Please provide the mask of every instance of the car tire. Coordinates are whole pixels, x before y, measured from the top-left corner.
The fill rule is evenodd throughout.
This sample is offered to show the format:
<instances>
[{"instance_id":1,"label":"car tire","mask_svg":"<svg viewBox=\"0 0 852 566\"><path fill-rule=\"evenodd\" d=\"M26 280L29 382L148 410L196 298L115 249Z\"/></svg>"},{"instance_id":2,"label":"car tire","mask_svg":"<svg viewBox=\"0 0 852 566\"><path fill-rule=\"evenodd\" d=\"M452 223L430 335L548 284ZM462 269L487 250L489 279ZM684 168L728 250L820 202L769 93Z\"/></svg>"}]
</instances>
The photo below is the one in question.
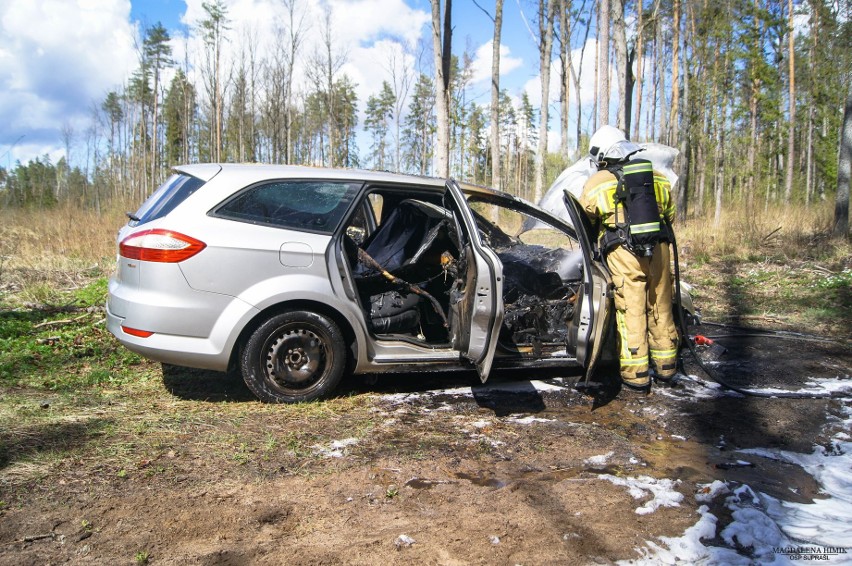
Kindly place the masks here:
<instances>
[{"instance_id":1,"label":"car tire","mask_svg":"<svg viewBox=\"0 0 852 566\"><path fill-rule=\"evenodd\" d=\"M269 403L294 403L311 401L326 395L335 389L341 379L347 364L347 359L344 337L337 324L325 316L310 311L289 311L270 317L253 332L247 342L241 357L241 371L246 385L261 401Z\"/></svg>"}]
</instances>

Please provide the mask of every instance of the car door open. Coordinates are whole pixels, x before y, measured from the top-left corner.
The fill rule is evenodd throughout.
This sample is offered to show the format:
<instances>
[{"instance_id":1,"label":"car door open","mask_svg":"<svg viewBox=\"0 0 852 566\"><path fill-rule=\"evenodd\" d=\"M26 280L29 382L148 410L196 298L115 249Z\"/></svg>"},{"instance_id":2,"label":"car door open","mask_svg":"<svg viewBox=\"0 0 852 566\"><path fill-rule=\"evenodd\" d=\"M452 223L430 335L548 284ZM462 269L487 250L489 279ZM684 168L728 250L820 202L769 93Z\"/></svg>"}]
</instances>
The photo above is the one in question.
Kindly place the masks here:
<instances>
[{"instance_id":1,"label":"car door open","mask_svg":"<svg viewBox=\"0 0 852 566\"><path fill-rule=\"evenodd\" d=\"M504 315L502 293L502 264L494 252L482 244L474 218L459 186L451 179L447 184L447 197L444 204L453 214L457 223L463 258L466 269L464 276L459 278L451 293L450 307L451 311L451 339L453 346L476 367L482 383L487 381L495 354L497 342Z\"/></svg>"},{"instance_id":2,"label":"car door open","mask_svg":"<svg viewBox=\"0 0 852 566\"><path fill-rule=\"evenodd\" d=\"M590 221L581 210L579 204L574 196L566 191L564 202L580 243L585 251L584 256L585 265L583 283L577 305L580 310L580 323L577 327L576 348L576 359L584 368L585 381L589 381L601 353L605 329L609 324L609 319L611 315L610 300L607 296L610 283L610 277L600 258L594 252L595 233Z\"/></svg>"}]
</instances>

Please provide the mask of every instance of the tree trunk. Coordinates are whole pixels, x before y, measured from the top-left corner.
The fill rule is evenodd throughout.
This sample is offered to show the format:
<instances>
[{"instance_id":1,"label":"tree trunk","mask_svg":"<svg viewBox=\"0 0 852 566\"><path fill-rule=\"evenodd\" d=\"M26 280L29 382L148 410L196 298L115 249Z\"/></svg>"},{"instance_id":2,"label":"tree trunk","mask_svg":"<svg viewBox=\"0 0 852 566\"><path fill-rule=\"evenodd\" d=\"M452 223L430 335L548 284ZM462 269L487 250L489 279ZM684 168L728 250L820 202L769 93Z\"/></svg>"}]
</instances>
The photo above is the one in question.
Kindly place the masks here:
<instances>
[{"instance_id":1,"label":"tree trunk","mask_svg":"<svg viewBox=\"0 0 852 566\"><path fill-rule=\"evenodd\" d=\"M159 62L155 62L154 75L153 106L152 134L151 139L151 186L157 186L157 177L156 173L157 167L158 145L158 113L159 107L158 103L159 95Z\"/></svg>"},{"instance_id":2,"label":"tree trunk","mask_svg":"<svg viewBox=\"0 0 852 566\"><path fill-rule=\"evenodd\" d=\"M539 15L540 19L539 26L540 30L539 47L541 78L541 101L539 136L535 159L535 175L533 201L537 203L542 199L544 176L544 163L547 150L549 107L549 90L553 33L554 11L558 0L540 0Z\"/></svg>"},{"instance_id":3,"label":"tree trunk","mask_svg":"<svg viewBox=\"0 0 852 566\"><path fill-rule=\"evenodd\" d=\"M289 38L287 56L287 70L284 95L286 107L284 115L285 142L284 153L284 159L287 164L293 163L293 134L292 130L293 116L293 71L297 54L302 42L304 16L300 17L297 25L294 1L290 1L286 3L287 10Z\"/></svg>"},{"instance_id":4,"label":"tree trunk","mask_svg":"<svg viewBox=\"0 0 852 566\"><path fill-rule=\"evenodd\" d=\"M704 204L706 185L706 165L704 151L704 143L699 143L697 151L697 155L695 161L695 167L698 172L697 195L695 206L695 214L700 217L704 211Z\"/></svg>"},{"instance_id":5,"label":"tree trunk","mask_svg":"<svg viewBox=\"0 0 852 566\"><path fill-rule=\"evenodd\" d=\"M609 93L610 89L609 82L609 35L610 13L610 0L600 0L599 8L598 33L598 61L600 84L600 91L599 95L600 101L598 109L598 124L601 126L609 123Z\"/></svg>"},{"instance_id":6,"label":"tree trunk","mask_svg":"<svg viewBox=\"0 0 852 566\"><path fill-rule=\"evenodd\" d=\"M850 183L852 180L852 82L847 81L847 97L845 103L839 153L836 197L833 232L833 236L840 238L846 236L849 230Z\"/></svg>"},{"instance_id":7,"label":"tree trunk","mask_svg":"<svg viewBox=\"0 0 852 566\"><path fill-rule=\"evenodd\" d=\"M729 62L726 48L726 53L722 73L721 97L715 126L718 133L718 140L715 151L715 165L716 173L714 225L714 229L718 229L721 225L722 205L722 200L724 185L724 168L726 119L726 105L729 85L728 84L728 68Z\"/></svg>"},{"instance_id":8,"label":"tree trunk","mask_svg":"<svg viewBox=\"0 0 852 566\"><path fill-rule=\"evenodd\" d=\"M613 41L615 45L616 72L618 84L618 106L616 126L624 131L626 137L630 136L629 123L627 117L629 111L628 96L628 83L630 79L631 71L628 65L628 61L626 29L624 18L625 0L612 0L611 9L613 32Z\"/></svg>"},{"instance_id":9,"label":"tree trunk","mask_svg":"<svg viewBox=\"0 0 852 566\"><path fill-rule=\"evenodd\" d=\"M805 185L806 199L806 204L810 204L810 199L814 191L814 181L812 175L815 169L815 165L813 155L814 141L813 143L815 97L814 92L817 87L816 81L809 81L808 88L808 102L807 133L806 179ZM812 1L811 6L811 11L813 15L810 19L810 26L811 42L809 54L810 66L814 67L818 44L817 23L817 15L814 10Z\"/></svg>"},{"instance_id":10,"label":"tree trunk","mask_svg":"<svg viewBox=\"0 0 852 566\"><path fill-rule=\"evenodd\" d=\"M718 168L718 144L716 141L719 121L722 119L721 111L718 111L719 107L719 93L721 85L721 80L719 72L720 61L717 56L713 62L713 69L711 77L712 87L710 97L708 117L708 137L713 148L713 157L714 171ZM715 188L716 179L715 172L711 184Z\"/></svg>"},{"instance_id":11,"label":"tree trunk","mask_svg":"<svg viewBox=\"0 0 852 566\"><path fill-rule=\"evenodd\" d=\"M806 169L805 192L805 196L806 205L810 204L811 197L813 193L813 179L812 175L813 169L813 116L814 112L813 103L812 101L808 108L808 113L806 125L807 127L807 141L805 167Z\"/></svg>"},{"instance_id":12,"label":"tree trunk","mask_svg":"<svg viewBox=\"0 0 852 566\"><path fill-rule=\"evenodd\" d=\"M754 200L754 193L756 185L756 177L755 172L758 138L757 125L758 103L758 98L761 86L761 80L756 71L754 63L752 63L752 68L750 72L750 95L749 102L750 130L749 145L747 153L747 174L748 182L746 187L747 195L746 199L747 203L747 210L750 215L753 212ZM754 47L755 51L759 50L761 33L756 31L755 34L755 43ZM757 12L759 5L759 0L754 0L755 12Z\"/></svg>"},{"instance_id":13,"label":"tree trunk","mask_svg":"<svg viewBox=\"0 0 852 566\"><path fill-rule=\"evenodd\" d=\"M656 63L659 56L659 45L656 31L659 24L658 19L658 12L659 0L655 5L655 10L653 22L654 28L654 35L652 39L652 43L651 66L652 66L651 79L652 90L650 98L648 112L646 116L646 129L649 129L646 136L649 141L656 141L656 114L658 99L658 93L660 90L659 83L658 70L660 66Z\"/></svg>"},{"instance_id":14,"label":"tree trunk","mask_svg":"<svg viewBox=\"0 0 852 566\"><path fill-rule=\"evenodd\" d=\"M672 50L672 102L668 122L668 144L677 147L679 144L679 115L678 117L679 107L680 90L679 79L679 58L680 36L680 0L674 0L673 7L673 24L672 29L673 33Z\"/></svg>"},{"instance_id":15,"label":"tree trunk","mask_svg":"<svg viewBox=\"0 0 852 566\"><path fill-rule=\"evenodd\" d=\"M788 35L789 91L789 110L788 141L784 200L785 204L789 204L792 196L795 161L795 143L796 105L795 82L794 19L793 0L788 0Z\"/></svg>"},{"instance_id":16,"label":"tree trunk","mask_svg":"<svg viewBox=\"0 0 852 566\"><path fill-rule=\"evenodd\" d=\"M637 68L636 79L637 83L636 88L636 104L632 138L634 141L639 140L640 122L642 102L642 97L644 54L644 43L643 36L644 28L643 0L640 0L636 2L638 19L636 45L636 56Z\"/></svg>"},{"instance_id":17,"label":"tree trunk","mask_svg":"<svg viewBox=\"0 0 852 566\"><path fill-rule=\"evenodd\" d=\"M223 117L222 106L222 93L220 76L221 66L221 48L218 38L215 48L215 92L214 101L215 123L215 162L221 162L221 151L222 145L221 141L222 135L222 123Z\"/></svg>"},{"instance_id":18,"label":"tree trunk","mask_svg":"<svg viewBox=\"0 0 852 566\"><path fill-rule=\"evenodd\" d=\"M680 218L686 218L688 210L688 203L690 180L690 159L692 155L692 147L691 124L692 114L690 110L689 86L690 82L690 66L685 56L683 70L683 83L682 118L683 126L682 130L676 104L673 104L673 132L672 139L680 151L675 161L677 170L682 172L682 178L679 183L679 190L677 196L677 213ZM683 40L682 53L687 54L687 43L689 35L686 28L683 33L677 32L675 36ZM680 5L678 1L678 16L676 20L680 21ZM675 92L679 91L677 83L673 81Z\"/></svg>"},{"instance_id":19,"label":"tree trunk","mask_svg":"<svg viewBox=\"0 0 852 566\"><path fill-rule=\"evenodd\" d=\"M667 113L666 84L665 45L663 41L663 33L662 18L658 17L656 24L656 58L658 86L657 91L659 95L659 124L658 141L665 143L667 136L667 126L666 121Z\"/></svg>"},{"instance_id":20,"label":"tree trunk","mask_svg":"<svg viewBox=\"0 0 852 566\"><path fill-rule=\"evenodd\" d=\"M500 134L499 87L500 51L502 22L503 0L496 0L495 8L494 29L492 52L491 106L490 115L491 122L490 131L492 178L492 186L499 190L501 186L500 163Z\"/></svg>"},{"instance_id":21,"label":"tree trunk","mask_svg":"<svg viewBox=\"0 0 852 566\"><path fill-rule=\"evenodd\" d=\"M570 71L571 59L571 31L570 18L571 0L560 0L559 5L560 57L561 66L560 71L560 119L561 149L563 156L567 159L569 154L568 141L570 97L570 87L571 75Z\"/></svg>"},{"instance_id":22,"label":"tree trunk","mask_svg":"<svg viewBox=\"0 0 852 566\"><path fill-rule=\"evenodd\" d=\"M576 149L579 154L581 151L581 142L582 106L581 85L582 71L584 54L591 26L585 25L585 34L580 54L580 59L576 75L574 72L572 63L569 63L577 94L576 102L577 108Z\"/></svg>"},{"instance_id":23,"label":"tree trunk","mask_svg":"<svg viewBox=\"0 0 852 566\"><path fill-rule=\"evenodd\" d=\"M330 9L326 11L323 38L326 58L325 61L325 81L328 128L328 165L332 167L340 165L337 158L338 150L337 138L339 131L338 132L336 101L334 82L335 70L335 64L332 46L332 39L331 14Z\"/></svg>"},{"instance_id":24,"label":"tree trunk","mask_svg":"<svg viewBox=\"0 0 852 566\"><path fill-rule=\"evenodd\" d=\"M432 14L432 33L435 69L436 69L436 98L437 136L435 152L436 170L436 175L440 177L449 177L449 158L450 136L449 102L451 47L451 6L452 0L445 0L445 10L443 24L443 38L442 34L441 9L441 0L431 0Z\"/></svg>"}]
</instances>

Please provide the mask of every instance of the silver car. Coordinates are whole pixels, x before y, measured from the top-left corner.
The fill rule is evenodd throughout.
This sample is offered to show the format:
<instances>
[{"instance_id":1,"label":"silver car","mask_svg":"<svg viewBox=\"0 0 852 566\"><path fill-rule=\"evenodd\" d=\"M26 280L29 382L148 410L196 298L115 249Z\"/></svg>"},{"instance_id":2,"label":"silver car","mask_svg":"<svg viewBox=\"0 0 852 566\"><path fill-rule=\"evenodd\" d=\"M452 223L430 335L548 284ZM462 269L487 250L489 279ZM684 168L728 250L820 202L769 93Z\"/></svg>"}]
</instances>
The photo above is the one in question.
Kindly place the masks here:
<instances>
[{"instance_id":1,"label":"silver car","mask_svg":"<svg viewBox=\"0 0 852 566\"><path fill-rule=\"evenodd\" d=\"M599 358L610 321L609 274L593 251L591 228L572 197L565 199L571 224L511 195L454 181L386 173L287 166L203 164L179 167L119 231L117 268L109 283L108 328L124 346L152 360L183 366L224 371L238 367L249 389L264 402L304 402L332 393L344 374L468 367L475 368L484 383L493 366L536 367L574 367L589 376Z\"/></svg>"}]
</instances>

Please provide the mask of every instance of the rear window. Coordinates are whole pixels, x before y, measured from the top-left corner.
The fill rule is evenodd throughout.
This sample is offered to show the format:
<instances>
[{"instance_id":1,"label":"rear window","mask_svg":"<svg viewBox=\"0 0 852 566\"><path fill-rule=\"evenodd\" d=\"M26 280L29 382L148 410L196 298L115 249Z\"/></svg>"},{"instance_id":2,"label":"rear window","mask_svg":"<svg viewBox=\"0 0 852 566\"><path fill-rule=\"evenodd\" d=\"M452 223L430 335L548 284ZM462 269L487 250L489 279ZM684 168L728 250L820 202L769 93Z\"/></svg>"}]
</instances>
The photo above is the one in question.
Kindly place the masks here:
<instances>
[{"instance_id":1,"label":"rear window","mask_svg":"<svg viewBox=\"0 0 852 566\"><path fill-rule=\"evenodd\" d=\"M191 176L182 174L174 174L150 196L134 215L138 218L136 225L143 224L165 216L202 186L206 182Z\"/></svg>"},{"instance_id":2,"label":"rear window","mask_svg":"<svg viewBox=\"0 0 852 566\"><path fill-rule=\"evenodd\" d=\"M360 183L334 181L278 181L252 187L240 193L214 211L212 215L230 219L279 227L328 233L334 231L360 188Z\"/></svg>"}]
</instances>

